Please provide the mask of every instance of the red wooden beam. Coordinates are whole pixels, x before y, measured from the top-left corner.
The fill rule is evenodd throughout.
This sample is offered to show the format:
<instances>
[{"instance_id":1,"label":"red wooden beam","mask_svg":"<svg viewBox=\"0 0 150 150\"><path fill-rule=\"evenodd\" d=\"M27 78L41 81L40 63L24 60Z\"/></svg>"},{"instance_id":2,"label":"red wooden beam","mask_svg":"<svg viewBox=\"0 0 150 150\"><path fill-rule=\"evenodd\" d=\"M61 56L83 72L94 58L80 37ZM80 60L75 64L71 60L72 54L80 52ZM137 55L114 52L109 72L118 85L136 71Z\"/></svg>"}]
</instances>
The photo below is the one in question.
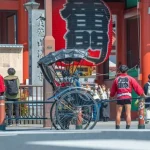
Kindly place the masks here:
<instances>
[{"instance_id":1,"label":"red wooden beam","mask_svg":"<svg viewBox=\"0 0 150 150\"><path fill-rule=\"evenodd\" d=\"M18 10L19 8L19 2L17 1L7 0L3 0L5 1L0 1L0 10Z\"/></svg>"},{"instance_id":2,"label":"red wooden beam","mask_svg":"<svg viewBox=\"0 0 150 150\"><path fill-rule=\"evenodd\" d=\"M111 13L114 14L120 13L120 11L124 11L125 5L124 3L118 2L107 2L107 4L111 10Z\"/></svg>"},{"instance_id":3,"label":"red wooden beam","mask_svg":"<svg viewBox=\"0 0 150 150\"><path fill-rule=\"evenodd\" d=\"M126 10L125 9L124 15L125 20L126 19L137 16L138 15L137 8L137 7L133 8L130 9Z\"/></svg>"}]
</instances>

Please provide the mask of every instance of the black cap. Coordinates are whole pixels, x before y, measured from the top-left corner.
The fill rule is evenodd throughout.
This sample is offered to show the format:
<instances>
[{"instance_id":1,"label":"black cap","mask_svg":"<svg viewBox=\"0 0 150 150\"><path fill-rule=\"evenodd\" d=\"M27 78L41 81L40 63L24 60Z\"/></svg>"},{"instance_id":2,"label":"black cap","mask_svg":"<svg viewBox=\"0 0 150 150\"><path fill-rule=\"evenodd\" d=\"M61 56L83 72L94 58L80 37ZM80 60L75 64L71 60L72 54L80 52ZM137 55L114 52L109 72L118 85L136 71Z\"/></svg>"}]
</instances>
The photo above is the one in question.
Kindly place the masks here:
<instances>
[{"instance_id":1,"label":"black cap","mask_svg":"<svg viewBox=\"0 0 150 150\"><path fill-rule=\"evenodd\" d=\"M122 65L119 67L119 71L122 73L124 73L128 71L128 67L126 65Z\"/></svg>"}]
</instances>

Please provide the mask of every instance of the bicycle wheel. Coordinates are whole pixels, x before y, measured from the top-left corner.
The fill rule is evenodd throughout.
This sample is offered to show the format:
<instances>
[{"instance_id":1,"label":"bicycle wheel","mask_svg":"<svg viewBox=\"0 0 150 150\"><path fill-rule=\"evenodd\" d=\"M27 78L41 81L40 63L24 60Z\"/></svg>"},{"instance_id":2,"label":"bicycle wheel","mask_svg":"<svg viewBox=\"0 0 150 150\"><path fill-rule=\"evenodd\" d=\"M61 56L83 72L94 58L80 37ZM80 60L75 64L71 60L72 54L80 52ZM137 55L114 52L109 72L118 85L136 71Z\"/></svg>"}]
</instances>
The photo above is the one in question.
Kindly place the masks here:
<instances>
[{"instance_id":1,"label":"bicycle wheel","mask_svg":"<svg viewBox=\"0 0 150 150\"><path fill-rule=\"evenodd\" d=\"M89 92L84 89L73 89L75 90L71 90L66 93L62 95L61 95L60 99L55 103L57 103L56 108L56 117L58 122L60 126L63 130L68 129L93 129L97 122L99 116L99 112L97 104L89 93ZM96 109L96 120L94 121L92 121L93 110L94 106Z\"/></svg>"}]
</instances>

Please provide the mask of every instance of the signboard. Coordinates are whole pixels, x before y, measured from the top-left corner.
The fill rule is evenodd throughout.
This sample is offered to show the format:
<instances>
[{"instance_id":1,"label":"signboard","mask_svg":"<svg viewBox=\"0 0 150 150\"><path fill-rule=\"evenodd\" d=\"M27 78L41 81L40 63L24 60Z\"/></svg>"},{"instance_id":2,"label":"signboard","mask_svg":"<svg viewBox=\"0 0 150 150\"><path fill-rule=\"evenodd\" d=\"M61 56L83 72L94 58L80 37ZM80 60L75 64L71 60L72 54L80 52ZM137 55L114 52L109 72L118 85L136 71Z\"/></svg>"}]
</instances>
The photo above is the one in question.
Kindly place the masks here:
<instances>
[{"instance_id":1,"label":"signboard","mask_svg":"<svg viewBox=\"0 0 150 150\"><path fill-rule=\"evenodd\" d=\"M43 84L43 76L41 71L40 68L37 67L37 63L39 60L39 59L43 57L43 40L45 36L45 14L44 10L31 10L29 13L29 57L30 55L29 63L30 67L29 68L29 82L31 85L35 85L42 86Z\"/></svg>"},{"instance_id":2,"label":"signboard","mask_svg":"<svg viewBox=\"0 0 150 150\"><path fill-rule=\"evenodd\" d=\"M138 0L127 0L125 1L126 3L126 7L127 9L132 8L137 6Z\"/></svg>"},{"instance_id":3,"label":"signboard","mask_svg":"<svg viewBox=\"0 0 150 150\"><path fill-rule=\"evenodd\" d=\"M10 68L14 68L16 71L16 75L19 77L20 83L23 83L23 46L21 45L14 45L4 44L0 44L0 74L4 77L8 75L7 70Z\"/></svg>"},{"instance_id":4,"label":"signboard","mask_svg":"<svg viewBox=\"0 0 150 150\"><path fill-rule=\"evenodd\" d=\"M53 0L53 36L55 39L56 50L59 50L64 48L69 49L81 49L85 51L88 51L89 56L88 57L83 63L82 65L97 65L104 62L109 56L112 48L112 17L109 9L105 3L101 0Z\"/></svg>"}]
</instances>

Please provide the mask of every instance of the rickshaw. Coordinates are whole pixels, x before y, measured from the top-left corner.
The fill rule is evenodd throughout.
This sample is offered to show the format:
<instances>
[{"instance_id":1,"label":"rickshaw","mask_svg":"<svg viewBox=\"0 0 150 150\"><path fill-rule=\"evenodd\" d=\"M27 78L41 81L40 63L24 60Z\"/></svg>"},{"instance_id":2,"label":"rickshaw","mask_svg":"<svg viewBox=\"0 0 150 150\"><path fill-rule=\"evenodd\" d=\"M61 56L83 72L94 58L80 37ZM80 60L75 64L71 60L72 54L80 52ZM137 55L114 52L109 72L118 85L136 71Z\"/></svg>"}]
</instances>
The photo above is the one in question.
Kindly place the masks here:
<instances>
[{"instance_id":1,"label":"rickshaw","mask_svg":"<svg viewBox=\"0 0 150 150\"><path fill-rule=\"evenodd\" d=\"M85 88L81 86L78 86L74 83L78 82L78 79L81 73L76 70L77 69L72 70L73 67L77 67L82 66L82 62L87 56L88 55L86 51L75 49L63 49L58 51L49 53L48 55L40 59L38 63L39 67L40 67L45 78L49 83L52 86L54 93L49 99L48 97L48 101L54 101L51 107L50 114L50 118L53 125L55 129L59 130L60 129L66 130L67 129L93 129L97 122L99 117L99 112L98 108L97 103L93 98L93 93ZM96 109L96 119L92 121L93 110L94 106Z\"/></svg>"},{"instance_id":2,"label":"rickshaw","mask_svg":"<svg viewBox=\"0 0 150 150\"><path fill-rule=\"evenodd\" d=\"M78 16L80 21L74 24L74 17L67 17L72 24L78 27L79 32L75 32L72 36L78 36L73 40L69 40L75 44L68 44L67 38L65 38L66 42L65 49L58 50L50 53L39 60L38 64L41 69L43 74L45 78L53 88L54 94L48 100L53 102L50 112L50 118L53 125L57 130L62 129L64 130L69 129L93 129L97 122L99 117L99 112L98 108L97 103L93 98L93 93L83 87L79 85L78 79L80 74L81 73L77 71L77 67L82 66L85 62L90 66L94 65L98 65L106 61L109 56L111 52L112 46L112 16L108 6L101 0L96 1L87 1L86 6L92 9L87 9L83 8L82 11L76 11L69 9L69 11L65 11L69 8L70 5L65 5L64 11L70 13L72 12L77 14L74 15ZM96 118L97 119L93 120L93 107L96 112ZM81 20L85 22L86 26L83 26ZM86 20L85 16L89 16L88 21ZM85 6L85 3L82 3L82 6ZM77 6L81 4L76 4ZM83 14L85 14L83 19ZM78 42L81 40L83 42ZM68 27L68 24L65 25Z\"/></svg>"}]
</instances>

